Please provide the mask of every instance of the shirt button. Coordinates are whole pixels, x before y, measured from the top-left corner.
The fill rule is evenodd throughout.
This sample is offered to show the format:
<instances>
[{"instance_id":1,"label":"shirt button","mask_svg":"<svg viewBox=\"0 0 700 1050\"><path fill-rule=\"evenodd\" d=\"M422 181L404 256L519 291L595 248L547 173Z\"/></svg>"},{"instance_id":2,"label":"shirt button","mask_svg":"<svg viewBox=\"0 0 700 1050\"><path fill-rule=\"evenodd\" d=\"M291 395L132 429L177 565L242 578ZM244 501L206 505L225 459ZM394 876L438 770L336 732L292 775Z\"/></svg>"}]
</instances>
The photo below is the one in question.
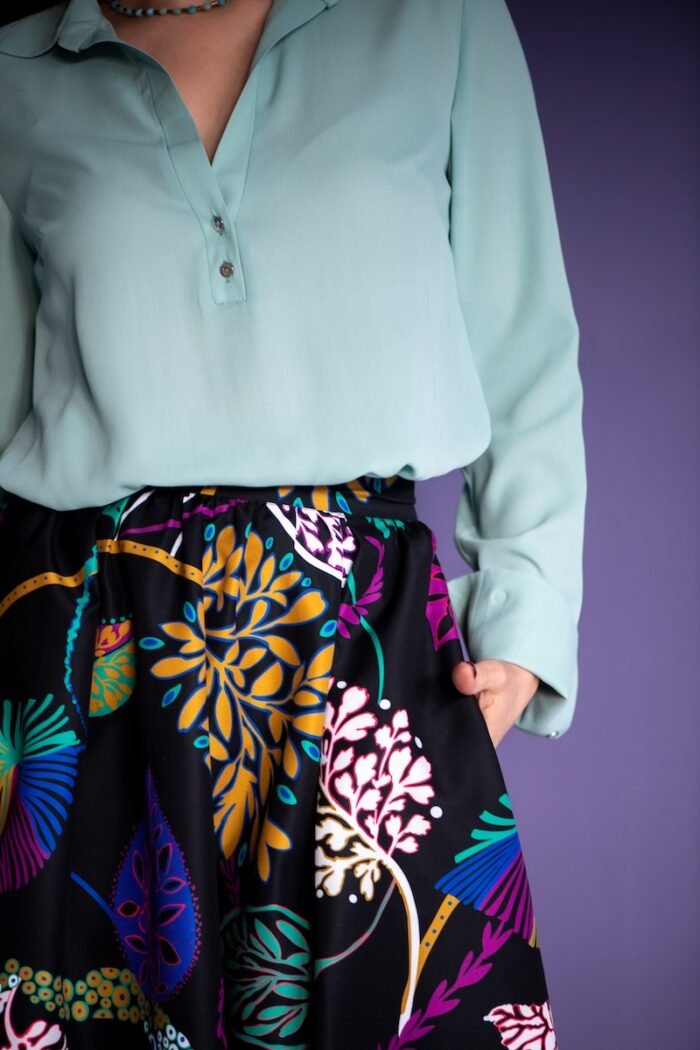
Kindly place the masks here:
<instances>
[{"instance_id":1,"label":"shirt button","mask_svg":"<svg viewBox=\"0 0 700 1050\"><path fill-rule=\"evenodd\" d=\"M212 225L215 230L219 233L223 233L225 229L225 225L223 220L220 215L215 215L212 219Z\"/></svg>"},{"instance_id":2,"label":"shirt button","mask_svg":"<svg viewBox=\"0 0 700 1050\"><path fill-rule=\"evenodd\" d=\"M560 735L558 731L553 731L551 732L546 734L547 739L548 738L554 738Z\"/></svg>"},{"instance_id":3,"label":"shirt button","mask_svg":"<svg viewBox=\"0 0 700 1050\"><path fill-rule=\"evenodd\" d=\"M492 592L491 599L494 604L501 604L505 602L507 597L505 590L501 589L497 589Z\"/></svg>"},{"instance_id":4,"label":"shirt button","mask_svg":"<svg viewBox=\"0 0 700 1050\"><path fill-rule=\"evenodd\" d=\"M232 276L234 272L234 268L233 264L229 261L225 261L219 266L219 271L222 276L228 279Z\"/></svg>"}]
</instances>

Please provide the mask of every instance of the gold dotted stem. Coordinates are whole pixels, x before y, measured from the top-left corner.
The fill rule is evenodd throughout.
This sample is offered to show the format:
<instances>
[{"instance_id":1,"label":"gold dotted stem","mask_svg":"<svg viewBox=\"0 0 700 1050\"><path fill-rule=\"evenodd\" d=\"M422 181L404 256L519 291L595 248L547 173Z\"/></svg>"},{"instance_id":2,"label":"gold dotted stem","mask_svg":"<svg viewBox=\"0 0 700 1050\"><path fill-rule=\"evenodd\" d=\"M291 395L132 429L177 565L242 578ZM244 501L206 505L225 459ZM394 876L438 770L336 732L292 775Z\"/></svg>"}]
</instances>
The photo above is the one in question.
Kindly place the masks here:
<instances>
[{"instance_id":1,"label":"gold dotted stem","mask_svg":"<svg viewBox=\"0 0 700 1050\"><path fill-rule=\"evenodd\" d=\"M176 559L165 550L126 539L103 539L96 543L98 551L107 554L128 554L147 558L161 564L174 574L182 576L201 584L202 580L202 573L201 569Z\"/></svg>"},{"instance_id":2,"label":"gold dotted stem","mask_svg":"<svg viewBox=\"0 0 700 1050\"><path fill-rule=\"evenodd\" d=\"M434 917L421 941L419 951L417 978L419 977L428 957L447 921L461 902L459 898L451 894L446 894L436 912Z\"/></svg>"},{"instance_id":3,"label":"gold dotted stem","mask_svg":"<svg viewBox=\"0 0 700 1050\"><path fill-rule=\"evenodd\" d=\"M83 583L85 576L84 566L78 573L64 576L54 572L44 573L31 578L18 585L4 597L0 603L0 617L17 601L28 594L45 586L55 584L67 587L76 587Z\"/></svg>"},{"instance_id":4,"label":"gold dotted stem","mask_svg":"<svg viewBox=\"0 0 700 1050\"><path fill-rule=\"evenodd\" d=\"M129 554L150 559L162 565L175 574L192 580L201 585L202 581L202 570L177 559L164 550L125 539L103 539L96 542L97 551L106 554ZM73 575L63 575L53 572L42 573L20 583L0 601L0 618L16 602L27 595L46 586L55 585L72 588L80 586L85 580L85 566Z\"/></svg>"}]
</instances>

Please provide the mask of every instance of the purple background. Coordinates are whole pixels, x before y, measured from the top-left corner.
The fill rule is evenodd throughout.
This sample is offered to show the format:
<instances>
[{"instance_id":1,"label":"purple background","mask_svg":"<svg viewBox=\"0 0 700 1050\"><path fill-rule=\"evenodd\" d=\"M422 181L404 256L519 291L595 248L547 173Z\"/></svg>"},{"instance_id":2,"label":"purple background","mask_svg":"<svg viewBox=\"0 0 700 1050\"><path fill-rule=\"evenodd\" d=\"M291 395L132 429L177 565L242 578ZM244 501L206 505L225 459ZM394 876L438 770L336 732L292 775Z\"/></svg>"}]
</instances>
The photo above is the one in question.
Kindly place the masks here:
<instances>
[{"instance_id":1,"label":"purple background","mask_svg":"<svg viewBox=\"0 0 700 1050\"><path fill-rule=\"evenodd\" d=\"M512 0L509 5L527 56L545 138L565 258L580 328L589 489L586 521L579 694L572 728L558 740L543 739L512 728L498 748L522 841L533 896L560 1050L694 1050L699 1044L694 1013L699 988L700 800L698 642L700 635L700 479L699 345L700 209L698 147L698 20L695 4L675 2L623 4ZM467 570L452 541L452 527L462 476L456 472L418 483L419 515L437 531L439 556L448 578Z\"/></svg>"}]
</instances>

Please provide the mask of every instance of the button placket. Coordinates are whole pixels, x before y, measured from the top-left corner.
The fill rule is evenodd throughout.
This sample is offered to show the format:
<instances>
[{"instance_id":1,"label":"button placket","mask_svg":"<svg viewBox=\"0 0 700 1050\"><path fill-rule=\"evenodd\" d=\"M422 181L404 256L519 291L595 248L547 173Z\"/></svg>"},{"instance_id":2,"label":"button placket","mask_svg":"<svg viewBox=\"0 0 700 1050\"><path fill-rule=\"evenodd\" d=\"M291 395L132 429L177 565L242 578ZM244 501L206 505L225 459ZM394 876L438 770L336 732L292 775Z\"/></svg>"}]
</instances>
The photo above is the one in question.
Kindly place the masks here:
<instances>
[{"instance_id":1,"label":"button placket","mask_svg":"<svg viewBox=\"0 0 700 1050\"><path fill-rule=\"evenodd\" d=\"M262 60L272 48L293 31L334 5L337 0L298 0L293 6L274 1L254 55L247 79L226 125L213 161L209 162L200 138L193 134L193 120L166 68L151 56L134 48L146 66L155 110L162 126L168 153L183 193L200 222L205 238L211 292L214 302L221 304L246 301L247 295L234 221L241 203L250 157Z\"/></svg>"},{"instance_id":2,"label":"button placket","mask_svg":"<svg viewBox=\"0 0 700 1050\"><path fill-rule=\"evenodd\" d=\"M199 222L204 238L204 263L208 271L207 278L214 303L222 305L245 301L247 296L234 217L241 198L254 119L257 75L246 85L230 118L228 129L229 148L226 154L226 166L220 177L208 160L201 142L193 133L193 122L177 91L167 70L158 63L145 58L144 65L152 90L154 105L164 133L169 156L182 191ZM239 133L234 137L234 127Z\"/></svg>"},{"instance_id":3,"label":"button placket","mask_svg":"<svg viewBox=\"0 0 700 1050\"><path fill-rule=\"evenodd\" d=\"M209 269L213 300L221 304L246 300L246 291L240 261L235 223L231 221L222 197L218 194L210 198L208 206L202 219L202 227L205 232L207 264Z\"/></svg>"},{"instance_id":4,"label":"button placket","mask_svg":"<svg viewBox=\"0 0 700 1050\"><path fill-rule=\"evenodd\" d=\"M229 280L235 274L235 265L228 259L222 262L219 267L219 272L223 278ZM226 229L226 225L223 219L220 215L216 214L212 218L211 223L212 227L218 234L223 235Z\"/></svg>"}]
</instances>

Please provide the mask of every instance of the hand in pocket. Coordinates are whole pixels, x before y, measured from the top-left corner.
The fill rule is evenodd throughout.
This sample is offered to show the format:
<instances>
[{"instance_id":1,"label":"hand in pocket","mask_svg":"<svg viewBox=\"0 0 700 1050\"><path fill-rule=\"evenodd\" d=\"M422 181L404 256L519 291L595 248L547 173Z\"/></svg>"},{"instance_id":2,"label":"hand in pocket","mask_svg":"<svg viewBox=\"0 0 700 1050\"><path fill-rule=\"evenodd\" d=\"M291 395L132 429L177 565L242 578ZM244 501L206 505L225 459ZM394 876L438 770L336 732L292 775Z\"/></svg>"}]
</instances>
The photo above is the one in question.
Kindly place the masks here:
<instances>
[{"instance_id":1,"label":"hand in pocket","mask_svg":"<svg viewBox=\"0 0 700 1050\"><path fill-rule=\"evenodd\" d=\"M489 730L494 746L498 745L514 724L536 691L540 679L531 672L517 664L497 659L482 659L476 663L462 660L455 665L452 672L453 683L463 693L476 698Z\"/></svg>"}]
</instances>

